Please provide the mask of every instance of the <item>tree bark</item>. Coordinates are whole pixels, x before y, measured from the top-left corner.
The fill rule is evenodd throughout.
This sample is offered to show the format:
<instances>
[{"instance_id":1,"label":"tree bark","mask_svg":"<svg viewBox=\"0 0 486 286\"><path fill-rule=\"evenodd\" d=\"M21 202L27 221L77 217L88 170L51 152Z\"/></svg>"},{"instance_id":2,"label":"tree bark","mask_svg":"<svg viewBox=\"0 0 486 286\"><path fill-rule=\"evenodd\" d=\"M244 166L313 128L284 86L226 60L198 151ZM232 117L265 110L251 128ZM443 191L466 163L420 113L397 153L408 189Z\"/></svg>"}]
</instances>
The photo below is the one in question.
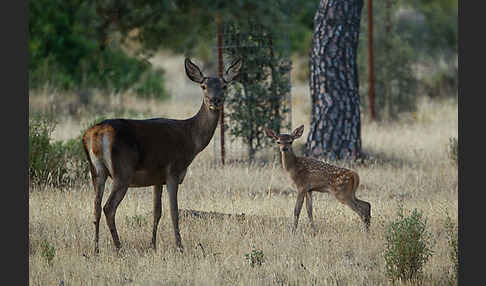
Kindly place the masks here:
<instances>
[{"instance_id":1,"label":"tree bark","mask_svg":"<svg viewBox=\"0 0 486 286\"><path fill-rule=\"evenodd\" d=\"M353 160L361 158L360 110L359 85L357 63L357 52L359 37L361 12L363 5L363 0L321 0L314 19L314 33L310 55L310 89L312 109L311 125L306 144L306 156L336 160Z\"/></svg>"}]
</instances>

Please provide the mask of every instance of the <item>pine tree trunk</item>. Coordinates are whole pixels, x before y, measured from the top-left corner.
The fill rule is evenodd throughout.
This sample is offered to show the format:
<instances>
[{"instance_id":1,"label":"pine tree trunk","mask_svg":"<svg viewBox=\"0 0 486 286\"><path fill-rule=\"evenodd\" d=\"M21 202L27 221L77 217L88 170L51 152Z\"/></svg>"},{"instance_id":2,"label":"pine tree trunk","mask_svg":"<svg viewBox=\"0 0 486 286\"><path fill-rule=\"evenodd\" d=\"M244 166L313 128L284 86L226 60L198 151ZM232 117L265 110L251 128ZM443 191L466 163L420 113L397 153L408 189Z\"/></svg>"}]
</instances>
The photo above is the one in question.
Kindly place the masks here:
<instances>
[{"instance_id":1,"label":"pine tree trunk","mask_svg":"<svg viewBox=\"0 0 486 286\"><path fill-rule=\"evenodd\" d=\"M357 63L357 52L359 37L361 12L363 5L363 0L321 0L314 19L314 33L310 55L310 89L312 109L311 125L306 144L306 155L309 156L334 160L345 159L355 160L361 157L360 110L359 85Z\"/></svg>"}]
</instances>

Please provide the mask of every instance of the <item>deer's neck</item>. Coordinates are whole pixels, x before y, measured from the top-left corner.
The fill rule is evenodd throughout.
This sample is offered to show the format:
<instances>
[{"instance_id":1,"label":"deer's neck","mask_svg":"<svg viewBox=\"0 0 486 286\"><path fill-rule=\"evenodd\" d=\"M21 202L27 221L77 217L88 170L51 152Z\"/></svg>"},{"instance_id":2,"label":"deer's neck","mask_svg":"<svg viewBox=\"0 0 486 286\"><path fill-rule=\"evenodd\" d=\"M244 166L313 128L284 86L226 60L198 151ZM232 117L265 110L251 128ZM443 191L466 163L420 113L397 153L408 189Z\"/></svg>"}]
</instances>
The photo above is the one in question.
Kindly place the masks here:
<instances>
[{"instance_id":1,"label":"deer's neck","mask_svg":"<svg viewBox=\"0 0 486 286\"><path fill-rule=\"evenodd\" d=\"M201 107L199 111L192 119L192 126L191 131L193 139L195 143L195 152L198 153L202 151L209 143L214 134L220 115L220 111L211 111L203 102Z\"/></svg>"},{"instance_id":2,"label":"deer's neck","mask_svg":"<svg viewBox=\"0 0 486 286\"><path fill-rule=\"evenodd\" d=\"M281 152L282 156L282 164L284 169L289 172L292 172L295 168L297 162L297 158L294 153L292 149L289 149L291 150L285 152Z\"/></svg>"}]
</instances>

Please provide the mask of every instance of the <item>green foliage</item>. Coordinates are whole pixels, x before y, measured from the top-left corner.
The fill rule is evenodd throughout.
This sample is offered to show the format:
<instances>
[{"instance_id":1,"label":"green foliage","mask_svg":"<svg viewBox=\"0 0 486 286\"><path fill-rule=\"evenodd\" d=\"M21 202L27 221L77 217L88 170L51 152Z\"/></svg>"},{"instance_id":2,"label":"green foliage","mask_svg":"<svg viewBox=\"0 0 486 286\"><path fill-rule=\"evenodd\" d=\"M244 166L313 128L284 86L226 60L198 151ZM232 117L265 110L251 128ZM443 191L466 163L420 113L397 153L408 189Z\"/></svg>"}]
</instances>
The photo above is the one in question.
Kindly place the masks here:
<instances>
[{"instance_id":1,"label":"green foliage","mask_svg":"<svg viewBox=\"0 0 486 286\"><path fill-rule=\"evenodd\" d=\"M46 261L50 266L51 264L53 259L54 259L56 252L54 245L51 245L47 240L43 240L40 246L41 248L41 255Z\"/></svg>"},{"instance_id":2,"label":"green foliage","mask_svg":"<svg viewBox=\"0 0 486 286\"><path fill-rule=\"evenodd\" d=\"M152 98L163 99L167 97L164 87L164 81L160 79L163 78L164 71L160 69L156 69L145 74L141 81L136 85L135 90L138 95L145 98Z\"/></svg>"},{"instance_id":3,"label":"green foliage","mask_svg":"<svg viewBox=\"0 0 486 286\"><path fill-rule=\"evenodd\" d=\"M290 90L289 74L290 70L290 62L287 55L283 54L283 49L275 40L274 30L258 23L250 22L243 26L235 25L227 25L228 36L224 38L224 45L228 47L226 51L232 58L241 57L244 63L236 84L227 98L226 103L229 109L228 116L230 120L230 133L236 137L242 138L248 147L249 162L253 160L257 150L261 149L269 141L264 132L264 126L278 131L284 124L288 110L286 100Z\"/></svg>"},{"instance_id":4,"label":"green foliage","mask_svg":"<svg viewBox=\"0 0 486 286\"><path fill-rule=\"evenodd\" d=\"M379 1L374 3L373 8L374 34L373 38L374 48L374 106L376 114L381 118L396 119L399 113L407 111L414 111L416 108L417 91L418 81L413 70L413 64L417 58L413 49L402 32L398 34L396 20L393 16L398 10L397 1L391 1L392 5L388 11L385 4ZM368 29L367 6L363 7L363 17L361 21L360 41L358 51L359 78L360 94L365 98L361 102L366 111L369 107L369 82ZM389 31L387 31L387 25L389 25Z\"/></svg>"},{"instance_id":5,"label":"green foliage","mask_svg":"<svg viewBox=\"0 0 486 286\"><path fill-rule=\"evenodd\" d=\"M125 218L126 224L133 228L135 227L140 228L147 225L148 223L146 219L146 218L141 215L136 215L132 216L126 216Z\"/></svg>"},{"instance_id":6,"label":"green foliage","mask_svg":"<svg viewBox=\"0 0 486 286\"><path fill-rule=\"evenodd\" d=\"M251 267L259 266L263 265L264 261L265 261L264 256L263 250L257 250L253 245L252 251L249 253L244 254L244 256L248 263Z\"/></svg>"},{"instance_id":7,"label":"green foliage","mask_svg":"<svg viewBox=\"0 0 486 286\"><path fill-rule=\"evenodd\" d=\"M430 97L449 96L457 96L458 92L458 66L453 62L446 63L443 59L438 61L439 63L437 71L425 76L422 82L424 88L424 92Z\"/></svg>"},{"instance_id":8,"label":"green foliage","mask_svg":"<svg viewBox=\"0 0 486 286\"><path fill-rule=\"evenodd\" d=\"M80 139L71 139L66 142L58 141L53 143L51 137L56 125L54 121L48 118L34 117L29 120L29 179L32 184L44 186L63 187L85 182L88 178L89 174L89 166Z\"/></svg>"},{"instance_id":9,"label":"green foliage","mask_svg":"<svg viewBox=\"0 0 486 286\"><path fill-rule=\"evenodd\" d=\"M114 39L115 31L109 21L97 14L94 1L65 0L35 0L29 6L29 53L30 57L29 66L29 88L37 88L47 84L66 90L91 87L105 89L116 92L124 91L138 84L143 87L146 83L140 81L144 73L149 75L152 81L158 81L162 83L154 87L161 98L166 95L163 91L163 74L159 72L151 72L151 66L144 61L127 55L120 47L120 43ZM146 91L142 89L142 94L146 96Z\"/></svg>"},{"instance_id":10,"label":"green foliage","mask_svg":"<svg viewBox=\"0 0 486 286\"><path fill-rule=\"evenodd\" d=\"M424 16L426 26L421 28L411 35L410 39L414 45L421 46L425 46L425 50L431 57L439 53L449 52L456 53L458 50L457 24L458 20L458 0L436 0L432 1L426 0L416 0L408 2L409 5ZM415 21L409 21L407 25L413 25ZM421 36L417 34L421 32Z\"/></svg>"},{"instance_id":11,"label":"green foliage","mask_svg":"<svg viewBox=\"0 0 486 286\"><path fill-rule=\"evenodd\" d=\"M63 162L63 153L60 149L62 148L62 143L51 143L51 135L55 127L55 123L47 118L36 118L29 120L29 178L32 184L52 184L57 185L61 183L68 172L63 164L59 164Z\"/></svg>"},{"instance_id":12,"label":"green foliage","mask_svg":"<svg viewBox=\"0 0 486 286\"><path fill-rule=\"evenodd\" d=\"M458 273L459 267L459 261L458 256L459 258L458 241L458 228L457 223L456 225L448 215L447 217L445 225L445 226L448 242L448 244L450 248L449 255L451 263L453 266L453 273L451 278L455 283L453 284L457 284Z\"/></svg>"},{"instance_id":13,"label":"green foliage","mask_svg":"<svg viewBox=\"0 0 486 286\"><path fill-rule=\"evenodd\" d=\"M405 216L401 206L398 212L398 219L387 226L386 233L386 248L384 252L384 257L386 265L386 275L393 281L399 280L404 281L414 281L421 278L423 267L433 253L429 246L431 237L431 234L426 230L427 222L422 216L422 213L414 209L410 216Z\"/></svg>"},{"instance_id":14,"label":"green foliage","mask_svg":"<svg viewBox=\"0 0 486 286\"><path fill-rule=\"evenodd\" d=\"M452 138L449 138L448 151L448 156L453 163L458 164L458 139L454 137L450 137Z\"/></svg>"},{"instance_id":15,"label":"green foliage","mask_svg":"<svg viewBox=\"0 0 486 286\"><path fill-rule=\"evenodd\" d=\"M292 9L290 14L291 17L292 27L289 32L291 49L292 51L297 53L302 56L307 56L311 48L312 38L313 36L314 16L318 8L319 1L311 0L303 0L301 1L297 1L299 6L298 9Z\"/></svg>"}]
</instances>

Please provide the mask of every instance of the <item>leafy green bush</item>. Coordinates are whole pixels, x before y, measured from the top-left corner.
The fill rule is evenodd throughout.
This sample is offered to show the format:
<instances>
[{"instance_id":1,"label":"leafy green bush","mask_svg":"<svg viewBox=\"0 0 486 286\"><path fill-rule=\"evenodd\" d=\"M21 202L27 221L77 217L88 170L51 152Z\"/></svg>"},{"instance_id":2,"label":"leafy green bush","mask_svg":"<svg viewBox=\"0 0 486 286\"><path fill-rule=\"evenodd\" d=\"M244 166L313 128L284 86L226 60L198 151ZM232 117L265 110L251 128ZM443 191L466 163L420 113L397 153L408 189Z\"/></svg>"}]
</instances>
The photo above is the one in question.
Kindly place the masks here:
<instances>
[{"instance_id":1,"label":"leafy green bush","mask_svg":"<svg viewBox=\"0 0 486 286\"><path fill-rule=\"evenodd\" d=\"M85 153L82 146L80 138L72 139L65 142L59 141L53 143L51 137L56 125L54 121L48 118L34 117L29 120L29 179L32 184L57 187L70 186L80 183L89 178L89 168Z\"/></svg>"},{"instance_id":2,"label":"leafy green bush","mask_svg":"<svg viewBox=\"0 0 486 286\"><path fill-rule=\"evenodd\" d=\"M54 246L50 244L47 240L43 240L41 244L41 255L46 261L50 266L52 262L52 261L55 256L56 251Z\"/></svg>"},{"instance_id":3,"label":"leafy green bush","mask_svg":"<svg viewBox=\"0 0 486 286\"><path fill-rule=\"evenodd\" d=\"M143 74L150 74L152 82L156 80L160 84L154 87L160 98L166 95L163 89L163 74L159 72L153 72L148 62L129 55L121 49L119 42L108 37L112 35L111 27L107 27L102 31L99 14L97 15L95 2L75 0L70 1L56 0L35 0L29 7L29 87L35 89L48 84L54 87L66 90L89 88L98 88L116 92L125 91L138 85L147 84L141 80ZM142 90L141 96L145 96L146 91Z\"/></svg>"},{"instance_id":4,"label":"leafy green bush","mask_svg":"<svg viewBox=\"0 0 486 286\"><path fill-rule=\"evenodd\" d=\"M451 218L447 215L445 226L448 242L448 244L450 248L449 255L451 262L453 266L453 273L451 279L451 280L455 282L450 284L457 284L458 270L459 266L458 255L458 229L457 225L453 223Z\"/></svg>"},{"instance_id":5,"label":"leafy green bush","mask_svg":"<svg viewBox=\"0 0 486 286\"><path fill-rule=\"evenodd\" d=\"M257 266L261 266L264 262L264 255L263 250L257 250L254 246L251 252L244 255L245 258L248 262L251 267Z\"/></svg>"},{"instance_id":6,"label":"leafy green bush","mask_svg":"<svg viewBox=\"0 0 486 286\"><path fill-rule=\"evenodd\" d=\"M147 219L141 215L136 215L132 216L125 216L125 218L126 224L133 228L140 228L144 226L148 225Z\"/></svg>"},{"instance_id":7,"label":"leafy green bush","mask_svg":"<svg viewBox=\"0 0 486 286\"><path fill-rule=\"evenodd\" d=\"M136 93L141 97L150 98L163 99L167 97L164 86L164 71L160 69L155 70L146 72L145 76L138 83L135 88Z\"/></svg>"},{"instance_id":8,"label":"leafy green bush","mask_svg":"<svg viewBox=\"0 0 486 286\"><path fill-rule=\"evenodd\" d=\"M47 118L35 117L29 121L29 178L32 184L52 184L56 185L60 183L67 172L64 164L62 164L63 161L62 142L51 143L51 135L55 127L55 122Z\"/></svg>"},{"instance_id":9,"label":"leafy green bush","mask_svg":"<svg viewBox=\"0 0 486 286\"><path fill-rule=\"evenodd\" d=\"M384 257L386 264L386 274L393 282L397 280L406 281L416 280L421 277L424 265L433 253L429 246L431 235L426 229L426 219L422 218L422 213L414 209L410 216L404 216L402 207L399 208L397 220L389 224L386 230L386 248L384 252Z\"/></svg>"},{"instance_id":10,"label":"leafy green bush","mask_svg":"<svg viewBox=\"0 0 486 286\"><path fill-rule=\"evenodd\" d=\"M373 7L374 34L373 38L374 50L374 109L378 118L387 119L397 119L399 114L403 112L416 111L416 105L418 81L413 70L413 64L417 58L416 52L409 43L405 33L398 33L397 19L391 16L388 22L386 3L382 1L378 1ZM358 47L358 59L360 95L364 99L360 101L362 107L365 112L368 112L370 104L369 99L369 71L368 28L367 7L366 4L363 8L361 23L360 41ZM401 7L397 1L392 1L390 4L389 12L395 14ZM387 31L387 22L389 25L389 31Z\"/></svg>"},{"instance_id":11,"label":"leafy green bush","mask_svg":"<svg viewBox=\"0 0 486 286\"><path fill-rule=\"evenodd\" d=\"M449 138L448 151L448 155L451 161L453 161L456 165L458 162L458 139L454 137L450 137L452 138Z\"/></svg>"}]
</instances>

